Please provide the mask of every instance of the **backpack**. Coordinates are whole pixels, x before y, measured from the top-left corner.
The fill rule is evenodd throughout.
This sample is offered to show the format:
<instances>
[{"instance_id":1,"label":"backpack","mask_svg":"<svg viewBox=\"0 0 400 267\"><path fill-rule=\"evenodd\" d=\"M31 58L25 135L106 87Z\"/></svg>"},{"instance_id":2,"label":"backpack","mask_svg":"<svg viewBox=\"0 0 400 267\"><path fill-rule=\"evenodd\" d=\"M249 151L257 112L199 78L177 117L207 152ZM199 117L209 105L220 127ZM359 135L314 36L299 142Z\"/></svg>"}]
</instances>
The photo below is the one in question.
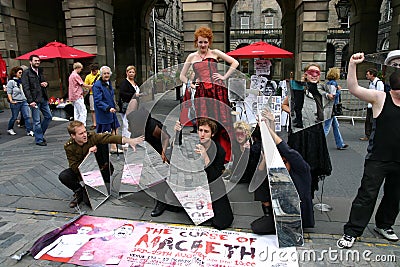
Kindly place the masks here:
<instances>
[{"instance_id":1,"label":"backpack","mask_svg":"<svg viewBox=\"0 0 400 267\"><path fill-rule=\"evenodd\" d=\"M391 89L390 85L386 83L385 83L381 80L379 79L377 82L381 81L383 83L384 87L384 92L389 92Z\"/></svg>"}]
</instances>

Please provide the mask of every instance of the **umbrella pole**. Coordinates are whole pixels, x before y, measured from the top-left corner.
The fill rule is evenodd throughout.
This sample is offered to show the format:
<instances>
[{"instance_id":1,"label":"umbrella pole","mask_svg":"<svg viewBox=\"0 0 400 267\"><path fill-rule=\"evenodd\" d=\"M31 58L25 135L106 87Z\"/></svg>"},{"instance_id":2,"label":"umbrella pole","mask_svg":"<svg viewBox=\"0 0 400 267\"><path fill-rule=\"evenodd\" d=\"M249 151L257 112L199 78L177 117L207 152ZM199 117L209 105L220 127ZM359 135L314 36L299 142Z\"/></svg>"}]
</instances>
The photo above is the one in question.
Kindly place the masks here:
<instances>
[{"instance_id":1,"label":"umbrella pole","mask_svg":"<svg viewBox=\"0 0 400 267\"><path fill-rule=\"evenodd\" d=\"M61 76L60 63L58 57L57 59L57 65L59 77L60 87L60 99L63 98L62 82Z\"/></svg>"}]
</instances>

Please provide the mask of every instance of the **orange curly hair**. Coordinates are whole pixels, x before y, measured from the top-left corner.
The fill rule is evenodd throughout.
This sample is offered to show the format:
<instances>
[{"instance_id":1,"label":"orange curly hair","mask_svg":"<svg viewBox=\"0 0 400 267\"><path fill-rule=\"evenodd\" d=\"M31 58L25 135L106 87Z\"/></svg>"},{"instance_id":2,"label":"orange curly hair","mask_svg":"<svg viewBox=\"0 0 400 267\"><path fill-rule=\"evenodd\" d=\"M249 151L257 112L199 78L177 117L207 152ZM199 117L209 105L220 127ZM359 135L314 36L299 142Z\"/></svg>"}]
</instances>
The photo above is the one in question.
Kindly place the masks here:
<instances>
[{"instance_id":1,"label":"orange curly hair","mask_svg":"<svg viewBox=\"0 0 400 267\"><path fill-rule=\"evenodd\" d=\"M208 27L206 27L204 26L197 29L194 34L194 45L196 49L198 47L197 43L199 36L204 37L202 38L207 38L209 42L209 46L211 46L213 39L213 34L212 30Z\"/></svg>"}]
</instances>

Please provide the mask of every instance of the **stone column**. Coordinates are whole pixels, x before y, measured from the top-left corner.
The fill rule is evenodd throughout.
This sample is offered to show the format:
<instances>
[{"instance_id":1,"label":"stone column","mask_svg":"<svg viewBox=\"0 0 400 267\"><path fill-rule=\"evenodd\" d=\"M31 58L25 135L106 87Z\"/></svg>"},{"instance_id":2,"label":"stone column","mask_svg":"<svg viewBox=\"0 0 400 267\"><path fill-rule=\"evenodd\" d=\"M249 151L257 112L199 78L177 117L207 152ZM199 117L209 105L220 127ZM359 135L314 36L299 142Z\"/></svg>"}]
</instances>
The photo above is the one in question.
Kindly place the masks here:
<instances>
[{"instance_id":1,"label":"stone column","mask_svg":"<svg viewBox=\"0 0 400 267\"><path fill-rule=\"evenodd\" d=\"M297 44L295 56L295 71L296 69L295 77L298 79L302 74L305 66L310 63L316 63L320 65L323 73L321 77L323 80L325 76L326 60L327 34L328 26L329 4L329 0L314 1L306 0L301 1L296 1L296 16L297 20L296 25L296 44Z\"/></svg>"},{"instance_id":2,"label":"stone column","mask_svg":"<svg viewBox=\"0 0 400 267\"><path fill-rule=\"evenodd\" d=\"M107 65L113 68L114 64L114 54L112 30L112 24L113 8L111 4L112 0L89 0L85 1L75 0L64 0L62 6L65 16L66 30L67 44L83 51L97 55L95 61L99 63L99 65Z\"/></svg>"},{"instance_id":3,"label":"stone column","mask_svg":"<svg viewBox=\"0 0 400 267\"><path fill-rule=\"evenodd\" d=\"M229 45L229 38L227 34L227 29L229 26L229 20L227 12L227 3L223 0L206 1L194 0L181 0L183 7L183 23L184 45L184 58L191 52L195 51L193 40L194 40L194 32L199 26L204 26L210 27L213 31L214 37L212 47L228 53Z\"/></svg>"},{"instance_id":4,"label":"stone column","mask_svg":"<svg viewBox=\"0 0 400 267\"><path fill-rule=\"evenodd\" d=\"M359 2L365 3L365 1L358 1L357 10L354 4L351 9L350 26L349 57L353 54L357 52L364 52L365 54L374 53L376 52L377 44L377 39L378 29L380 17L380 12L379 12L382 0L378 1L368 1L368 4L362 4ZM364 79L366 69L371 67L375 67L375 64L366 62L357 67L357 76Z\"/></svg>"},{"instance_id":5,"label":"stone column","mask_svg":"<svg viewBox=\"0 0 400 267\"><path fill-rule=\"evenodd\" d=\"M296 47L296 34L294 34L296 31L296 18L295 3L291 0L287 0L280 3L282 11L282 23L281 21L282 29L282 43L281 47L286 50L292 52L295 57ZM287 58L282 60L282 74L283 74L282 78L289 78L291 70L295 74L295 66L294 59ZM295 77L296 79L300 79L300 77Z\"/></svg>"},{"instance_id":6,"label":"stone column","mask_svg":"<svg viewBox=\"0 0 400 267\"><path fill-rule=\"evenodd\" d=\"M391 25L391 30L389 38L390 46L389 45L390 50L400 49L400 0L391 0L391 5L393 9Z\"/></svg>"},{"instance_id":7,"label":"stone column","mask_svg":"<svg viewBox=\"0 0 400 267\"><path fill-rule=\"evenodd\" d=\"M20 64L20 62L14 59L17 55L18 57L20 52L26 52L32 50L30 41L29 28L28 24L29 14L26 10L26 5L25 1L16 2L14 6L10 3L7 4L8 1L2 2L0 13L0 52L3 58L6 62L8 66L16 66Z\"/></svg>"}]
</instances>

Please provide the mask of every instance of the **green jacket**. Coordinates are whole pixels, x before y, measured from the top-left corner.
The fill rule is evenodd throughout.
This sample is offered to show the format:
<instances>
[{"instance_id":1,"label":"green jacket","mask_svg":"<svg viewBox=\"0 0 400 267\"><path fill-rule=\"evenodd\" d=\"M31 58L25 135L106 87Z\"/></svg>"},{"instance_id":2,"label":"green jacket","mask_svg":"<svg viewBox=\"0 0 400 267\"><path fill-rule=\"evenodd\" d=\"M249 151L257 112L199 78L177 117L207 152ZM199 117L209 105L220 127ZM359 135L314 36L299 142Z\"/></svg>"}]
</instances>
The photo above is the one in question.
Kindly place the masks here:
<instances>
[{"instance_id":1,"label":"green jacket","mask_svg":"<svg viewBox=\"0 0 400 267\"><path fill-rule=\"evenodd\" d=\"M85 158L88 153L90 148L98 144L108 144L113 143L122 144L122 136L109 134L110 133L103 133L99 134L92 132L88 132L87 141L83 146L79 145L71 138L65 143L64 147L69 164L69 166L75 173L79 174L79 166Z\"/></svg>"}]
</instances>

